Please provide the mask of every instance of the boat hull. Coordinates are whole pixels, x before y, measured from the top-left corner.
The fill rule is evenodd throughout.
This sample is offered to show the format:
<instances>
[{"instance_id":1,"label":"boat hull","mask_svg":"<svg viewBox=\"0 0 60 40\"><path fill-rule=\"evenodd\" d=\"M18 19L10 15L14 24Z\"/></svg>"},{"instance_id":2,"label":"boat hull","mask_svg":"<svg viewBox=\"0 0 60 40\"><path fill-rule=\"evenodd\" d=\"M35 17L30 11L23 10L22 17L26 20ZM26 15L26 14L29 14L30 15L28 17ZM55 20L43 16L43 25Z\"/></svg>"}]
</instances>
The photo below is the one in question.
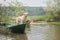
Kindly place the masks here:
<instances>
[{"instance_id":1,"label":"boat hull","mask_svg":"<svg viewBox=\"0 0 60 40\"><path fill-rule=\"evenodd\" d=\"M9 30L13 33L19 33L24 34L25 32L25 30L26 24L19 24L21 25L17 25L10 27L9 26Z\"/></svg>"}]
</instances>

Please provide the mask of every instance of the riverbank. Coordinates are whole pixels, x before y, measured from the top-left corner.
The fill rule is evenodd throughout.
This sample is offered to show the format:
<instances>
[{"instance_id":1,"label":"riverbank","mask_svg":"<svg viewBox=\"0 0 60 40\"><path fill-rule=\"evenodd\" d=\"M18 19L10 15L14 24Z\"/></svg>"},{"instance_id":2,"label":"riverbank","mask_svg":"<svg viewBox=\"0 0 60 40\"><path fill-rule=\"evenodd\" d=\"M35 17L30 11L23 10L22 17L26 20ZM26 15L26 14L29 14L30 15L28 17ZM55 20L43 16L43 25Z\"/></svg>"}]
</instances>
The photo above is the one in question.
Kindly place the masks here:
<instances>
[{"instance_id":1,"label":"riverbank","mask_svg":"<svg viewBox=\"0 0 60 40\"><path fill-rule=\"evenodd\" d=\"M31 22L30 25L36 25L47 24L47 22L45 21L40 21L38 22Z\"/></svg>"},{"instance_id":2,"label":"riverbank","mask_svg":"<svg viewBox=\"0 0 60 40\"><path fill-rule=\"evenodd\" d=\"M46 22L49 24L56 25L60 25L60 22Z\"/></svg>"},{"instance_id":3,"label":"riverbank","mask_svg":"<svg viewBox=\"0 0 60 40\"><path fill-rule=\"evenodd\" d=\"M33 22L29 24L34 25L45 24L57 25L60 25L60 22L48 22L44 21L41 21L37 22Z\"/></svg>"}]
</instances>

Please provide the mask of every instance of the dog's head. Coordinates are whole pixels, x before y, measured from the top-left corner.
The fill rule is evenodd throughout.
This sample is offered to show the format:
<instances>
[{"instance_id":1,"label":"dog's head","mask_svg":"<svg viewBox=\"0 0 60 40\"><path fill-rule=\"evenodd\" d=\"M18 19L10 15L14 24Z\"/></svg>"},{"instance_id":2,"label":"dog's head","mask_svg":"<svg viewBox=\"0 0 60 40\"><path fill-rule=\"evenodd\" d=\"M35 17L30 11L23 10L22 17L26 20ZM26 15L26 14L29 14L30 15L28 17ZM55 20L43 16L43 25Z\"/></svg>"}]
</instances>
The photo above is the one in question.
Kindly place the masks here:
<instances>
[{"instance_id":1,"label":"dog's head","mask_svg":"<svg viewBox=\"0 0 60 40\"><path fill-rule=\"evenodd\" d=\"M27 11L26 13L23 14L26 18L28 15Z\"/></svg>"}]
</instances>

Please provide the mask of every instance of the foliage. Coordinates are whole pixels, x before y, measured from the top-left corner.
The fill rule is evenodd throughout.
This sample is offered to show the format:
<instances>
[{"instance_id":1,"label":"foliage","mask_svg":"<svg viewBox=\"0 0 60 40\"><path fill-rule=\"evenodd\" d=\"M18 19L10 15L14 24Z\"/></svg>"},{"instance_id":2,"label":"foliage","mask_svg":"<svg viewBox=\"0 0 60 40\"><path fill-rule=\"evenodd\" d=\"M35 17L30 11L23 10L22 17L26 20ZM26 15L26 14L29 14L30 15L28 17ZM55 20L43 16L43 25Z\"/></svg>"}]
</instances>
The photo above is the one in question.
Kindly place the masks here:
<instances>
[{"instance_id":1,"label":"foliage","mask_svg":"<svg viewBox=\"0 0 60 40\"><path fill-rule=\"evenodd\" d=\"M11 19L10 16L19 16L25 11L20 8L20 6L21 8L23 4L21 3L16 1L16 2L7 3L10 5L8 6L1 4L0 5L0 18L1 20L0 21L9 21ZM7 0L3 1L5 2Z\"/></svg>"},{"instance_id":2,"label":"foliage","mask_svg":"<svg viewBox=\"0 0 60 40\"><path fill-rule=\"evenodd\" d=\"M52 20L53 19L57 21L60 21L60 15L59 17L60 13L60 0L48 0L47 7L47 14L48 14L52 16Z\"/></svg>"},{"instance_id":3,"label":"foliage","mask_svg":"<svg viewBox=\"0 0 60 40\"><path fill-rule=\"evenodd\" d=\"M21 8L23 4L19 2L15 1L17 2L13 2L9 3L9 4L11 8L11 9L15 11L16 16L20 16L24 11L25 10L21 10Z\"/></svg>"}]
</instances>

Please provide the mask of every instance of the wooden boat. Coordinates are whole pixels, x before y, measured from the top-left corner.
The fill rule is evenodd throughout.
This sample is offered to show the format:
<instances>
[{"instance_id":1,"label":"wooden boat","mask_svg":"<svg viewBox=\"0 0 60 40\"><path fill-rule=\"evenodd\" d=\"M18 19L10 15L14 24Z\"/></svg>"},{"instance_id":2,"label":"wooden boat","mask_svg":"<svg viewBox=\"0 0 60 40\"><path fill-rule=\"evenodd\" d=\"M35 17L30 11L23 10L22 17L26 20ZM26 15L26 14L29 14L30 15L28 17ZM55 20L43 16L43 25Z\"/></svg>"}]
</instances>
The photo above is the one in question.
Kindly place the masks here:
<instances>
[{"instance_id":1,"label":"wooden boat","mask_svg":"<svg viewBox=\"0 0 60 40\"><path fill-rule=\"evenodd\" d=\"M11 22L13 23L7 22L9 23L1 23L2 26L7 27L5 28L9 31L7 32L15 33L19 33L24 34L25 32L25 28L28 28L30 22L28 21L24 22L26 23L21 24L19 23L20 24L16 23Z\"/></svg>"},{"instance_id":2,"label":"wooden boat","mask_svg":"<svg viewBox=\"0 0 60 40\"><path fill-rule=\"evenodd\" d=\"M24 34L25 32L25 30L26 24L18 24L20 25L11 26L13 27L8 27L9 30L13 33L19 33Z\"/></svg>"}]
</instances>

